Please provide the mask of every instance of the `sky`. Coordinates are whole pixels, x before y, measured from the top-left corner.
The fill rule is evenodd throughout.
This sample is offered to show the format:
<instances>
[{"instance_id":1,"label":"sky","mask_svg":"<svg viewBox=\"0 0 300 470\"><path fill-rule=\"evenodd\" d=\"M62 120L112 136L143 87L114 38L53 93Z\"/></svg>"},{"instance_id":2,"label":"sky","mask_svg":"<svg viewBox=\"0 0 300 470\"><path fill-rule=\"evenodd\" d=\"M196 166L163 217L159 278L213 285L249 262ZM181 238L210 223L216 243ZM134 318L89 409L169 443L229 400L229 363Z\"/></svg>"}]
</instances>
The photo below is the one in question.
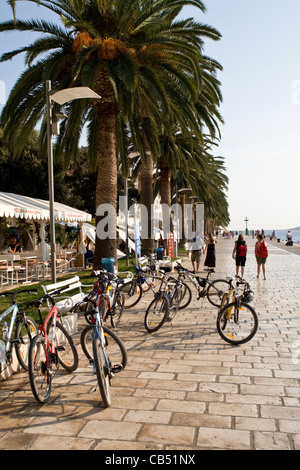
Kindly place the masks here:
<instances>
[{"instance_id":1,"label":"sky","mask_svg":"<svg viewBox=\"0 0 300 470\"><path fill-rule=\"evenodd\" d=\"M205 45L205 54L217 60L224 68L218 75L223 96L221 112L226 125L221 125L222 139L214 155L224 157L229 183L228 198L230 218L229 230L241 230L247 225L249 229L260 230L286 229L300 226L300 199L299 195L300 175L300 0L204 0L207 11L205 15L192 7L185 7L181 15L215 27L222 35L222 40L215 42L206 38ZM0 63L0 113L12 87L24 69L24 58L20 56L9 62ZM0 54L14 49L34 40L34 33L0 33ZM17 17L22 18L49 18L50 12L25 1L17 3ZM0 0L1 9L0 22L13 18L11 9L5 0Z\"/></svg>"}]
</instances>

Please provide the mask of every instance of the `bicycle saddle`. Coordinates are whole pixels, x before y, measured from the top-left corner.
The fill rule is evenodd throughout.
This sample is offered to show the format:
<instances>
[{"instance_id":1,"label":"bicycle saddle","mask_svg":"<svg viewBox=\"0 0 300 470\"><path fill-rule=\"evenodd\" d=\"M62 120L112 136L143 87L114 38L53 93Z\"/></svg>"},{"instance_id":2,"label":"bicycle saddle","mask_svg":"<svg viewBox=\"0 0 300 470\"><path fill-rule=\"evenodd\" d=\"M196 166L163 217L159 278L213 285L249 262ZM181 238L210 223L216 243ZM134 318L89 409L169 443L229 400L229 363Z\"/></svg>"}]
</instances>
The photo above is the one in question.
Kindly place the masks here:
<instances>
[{"instance_id":1,"label":"bicycle saddle","mask_svg":"<svg viewBox=\"0 0 300 470\"><path fill-rule=\"evenodd\" d=\"M43 305L43 301L40 299L36 299L38 300L35 300L29 304L29 307L33 307L32 306L36 308L41 307L39 306Z\"/></svg>"}]
</instances>

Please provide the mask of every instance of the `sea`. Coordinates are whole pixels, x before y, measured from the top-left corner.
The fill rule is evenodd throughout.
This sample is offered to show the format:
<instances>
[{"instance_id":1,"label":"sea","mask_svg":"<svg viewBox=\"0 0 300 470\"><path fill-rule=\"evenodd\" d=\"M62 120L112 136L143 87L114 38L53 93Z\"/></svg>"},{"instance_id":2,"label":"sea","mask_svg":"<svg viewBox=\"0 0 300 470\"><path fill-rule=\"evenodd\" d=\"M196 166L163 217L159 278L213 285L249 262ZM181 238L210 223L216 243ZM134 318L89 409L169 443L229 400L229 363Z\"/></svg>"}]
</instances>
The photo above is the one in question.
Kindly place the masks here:
<instances>
[{"instance_id":1,"label":"sea","mask_svg":"<svg viewBox=\"0 0 300 470\"><path fill-rule=\"evenodd\" d=\"M276 230L275 228L275 236L282 241L286 241L287 239L286 237L288 230ZM291 230L292 234L292 239L295 244L300 244L300 229L296 230ZM271 236L273 232L273 230L264 230L265 236Z\"/></svg>"}]
</instances>

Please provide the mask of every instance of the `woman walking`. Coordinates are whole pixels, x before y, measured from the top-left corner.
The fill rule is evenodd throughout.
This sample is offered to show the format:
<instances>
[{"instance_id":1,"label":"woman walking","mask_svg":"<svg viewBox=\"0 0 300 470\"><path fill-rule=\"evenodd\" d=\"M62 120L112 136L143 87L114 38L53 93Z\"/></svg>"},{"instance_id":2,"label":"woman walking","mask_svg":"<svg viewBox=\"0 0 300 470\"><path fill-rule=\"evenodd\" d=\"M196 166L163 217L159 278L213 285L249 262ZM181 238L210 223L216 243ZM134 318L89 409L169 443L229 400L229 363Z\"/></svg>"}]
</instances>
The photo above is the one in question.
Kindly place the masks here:
<instances>
[{"instance_id":1,"label":"woman walking","mask_svg":"<svg viewBox=\"0 0 300 470\"><path fill-rule=\"evenodd\" d=\"M206 253L206 258L204 264L204 266L206 266L210 268L214 268L216 265L216 260L215 241L214 236L210 234L209 233L208 238L206 241L206 246L205 250L207 254Z\"/></svg>"},{"instance_id":2,"label":"woman walking","mask_svg":"<svg viewBox=\"0 0 300 470\"><path fill-rule=\"evenodd\" d=\"M238 277L239 273L239 267L241 267L241 276L243 279L244 275L244 269L246 261L247 248L247 244L242 234L240 234L237 241L235 241L234 247L232 255L233 259L235 258L236 264L236 277Z\"/></svg>"},{"instance_id":3,"label":"woman walking","mask_svg":"<svg viewBox=\"0 0 300 470\"><path fill-rule=\"evenodd\" d=\"M268 250L267 245L263 238L262 234L258 234L257 237L257 241L255 245L255 253L257 264L257 278L259 278L260 272L261 266L262 268L262 272L264 277L264 281L266 279L265 272L265 266L268 255Z\"/></svg>"}]
</instances>

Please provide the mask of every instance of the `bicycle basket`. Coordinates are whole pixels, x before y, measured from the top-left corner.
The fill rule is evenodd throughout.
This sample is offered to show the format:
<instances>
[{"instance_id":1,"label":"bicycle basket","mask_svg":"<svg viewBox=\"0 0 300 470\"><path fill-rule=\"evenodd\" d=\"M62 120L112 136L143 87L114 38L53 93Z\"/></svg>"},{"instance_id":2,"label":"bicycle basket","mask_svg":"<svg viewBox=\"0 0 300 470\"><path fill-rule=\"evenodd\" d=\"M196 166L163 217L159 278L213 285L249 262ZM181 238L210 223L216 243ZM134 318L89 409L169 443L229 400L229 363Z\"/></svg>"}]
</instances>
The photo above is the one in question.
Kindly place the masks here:
<instances>
[{"instance_id":1,"label":"bicycle basket","mask_svg":"<svg viewBox=\"0 0 300 470\"><path fill-rule=\"evenodd\" d=\"M241 298L242 301L246 303L248 303L252 301L253 301L254 295L252 290L250 289L245 289L245 290Z\"/></svg>"}]
</instances>

